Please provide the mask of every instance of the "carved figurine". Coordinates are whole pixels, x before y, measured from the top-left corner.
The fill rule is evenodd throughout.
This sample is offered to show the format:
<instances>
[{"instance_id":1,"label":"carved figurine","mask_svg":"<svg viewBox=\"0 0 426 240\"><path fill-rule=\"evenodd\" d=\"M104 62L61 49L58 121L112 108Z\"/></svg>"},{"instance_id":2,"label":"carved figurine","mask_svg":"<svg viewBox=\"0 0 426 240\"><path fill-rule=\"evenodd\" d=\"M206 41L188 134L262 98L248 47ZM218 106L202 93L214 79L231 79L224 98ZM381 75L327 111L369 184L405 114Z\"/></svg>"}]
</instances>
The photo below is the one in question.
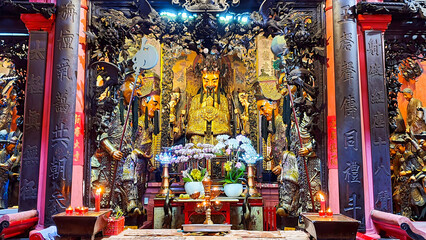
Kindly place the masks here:
<instances>
[{"instance_id":1,"label":"carved figurine","mask_svg":"<svg viewBox=\"0 0 426 240\"><path fill-rule=\"evenodd\" d=\"M402 92L404 96L404 98L408 101L407 110L407 126L406 131L409 132L411 131L414 134L419 134L426 130L426 125L425 121L423 117L422 103L420 100L413 97L413 91L409 88L405 88Z\"/></svg>"},{"instance_id":2,"label":"carved figurine","mask_svg":"<svg viewBox=\"0 0 426 240\"><path fill-rule=\"evenodd\" d=\"M177 143L181 141L180 140L184 133L185 127L185 121L186 111L187 110L183 109L179 112L179 105L182 105L181 101L182 97L182 94L180 88L177 88L173 90L171 95L171 99L169 103L170 113L170 125L172 130L170 133L174 144L179 144Z\"/></svg>"},{"instance_id":3,"label":"carved figurine","mask_svg":"<svg viewBox=\"0 0 426 240\"><path fill-rule=\"evenodd\" d=\"M238 122L239 122L237 126L238 126L239 131L238 133L243 135L247 135L250 133L249 114L249 103L247 93L243 91L239 92L238 93L238 100L239 104L243 107L240 110L236 109L238 112L239 117Z\"/></svg>"},{"instance_id":4,"label":"carved figurine","mask_svg":"<svg viewBox=\"0 0 426 240\"><path fill-rule=\"evenodd\" d=\"M205 67L201 70L203 86L199 93L192 98L188 116L187 136L193 144L202 143L216 144L216 136L223 134L231 134L230 123L230 117L227 98L219 89L221 74L218 61L205 59Z\"/></svg>"},{"instance_id":5,"label":"carved figurine","mask_svg":"<svg viewBox=\"0 0 426 240\"><path fill-rule=\"evenodd\" d=\"M12 174L11 169L16 161L18 165L20 161L19 153L16 148L18 143L18 138L15 136L13 136L13 132L9 134L10 138L9 140L6 140L6 144L4 148L0 152L0 209L8 208L9 204L8 203L8 199L10 196L9 187L10 177L13 177L13 172Z\"/></svg>"}]
</instances>

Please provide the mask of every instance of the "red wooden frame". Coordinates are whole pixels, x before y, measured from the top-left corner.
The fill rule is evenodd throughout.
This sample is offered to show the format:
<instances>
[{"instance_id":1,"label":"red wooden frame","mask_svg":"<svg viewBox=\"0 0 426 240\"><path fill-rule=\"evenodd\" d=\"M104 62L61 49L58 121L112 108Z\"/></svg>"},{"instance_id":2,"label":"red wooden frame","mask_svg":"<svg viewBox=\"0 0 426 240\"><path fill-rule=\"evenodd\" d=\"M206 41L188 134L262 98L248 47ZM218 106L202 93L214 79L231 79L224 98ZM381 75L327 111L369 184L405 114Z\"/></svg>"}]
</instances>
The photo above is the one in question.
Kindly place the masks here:
<instances>
[{"instance_id":1,"label":"red wooden frame","mask_svg":"<svg viewBox=\"0 0 426 240\"><path fill-rule=\"evenodd\" d=\"M29 232L30 228L36 225L38 221L39 217L34 217L32 218L23 220L15 221L10 222L8 227L4 228L1 232L1 234L5 239L20 235L26 232ZM1 224L3 227L3 222Z\"/></svg>"}]
</instances>

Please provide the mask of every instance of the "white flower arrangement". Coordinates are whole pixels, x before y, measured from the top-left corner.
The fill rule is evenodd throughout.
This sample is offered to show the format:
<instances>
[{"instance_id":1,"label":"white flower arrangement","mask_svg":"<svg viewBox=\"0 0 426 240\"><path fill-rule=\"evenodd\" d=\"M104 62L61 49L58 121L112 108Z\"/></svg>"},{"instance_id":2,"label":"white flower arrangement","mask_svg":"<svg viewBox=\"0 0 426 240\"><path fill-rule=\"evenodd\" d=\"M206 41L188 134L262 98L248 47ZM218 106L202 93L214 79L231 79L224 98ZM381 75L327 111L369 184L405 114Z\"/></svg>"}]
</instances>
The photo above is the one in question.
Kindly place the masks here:
<instances>
[{"instance_id":1,"label":"white flower arrangement","mask_svg":"<svg viewBox=\"0 0 426 240\"><path fill-rule=\"evenodd\" d=\"M200 143L195 146L193 143L189 143L185 145L179 145L171 147L170 149L177 157L175 161L177 163L190 161L188 160L192 159L196 159L198 160L205 159L210 159L214 157L215 157L214 151L215 153L214 147L216 146L209 144L202 144Z\"/></svg>"},{"instance_id":2,"label":"white flower arrangement","mask_svg":"<svg viewBox=\"0 0 426 240\"><path fill-rule=\"evenodd\" d=\"M253 164L257 161L263 159L263 157L259 155L253 146L250 139L243 135L239 135L234 138L230 138L226 134L217 136L218 143L213 148L215 152L220 152L224 150L228 155L232 155L235 153L234 157L238 160L244 161L248 164Z\"/></svg>"}]
</instances>

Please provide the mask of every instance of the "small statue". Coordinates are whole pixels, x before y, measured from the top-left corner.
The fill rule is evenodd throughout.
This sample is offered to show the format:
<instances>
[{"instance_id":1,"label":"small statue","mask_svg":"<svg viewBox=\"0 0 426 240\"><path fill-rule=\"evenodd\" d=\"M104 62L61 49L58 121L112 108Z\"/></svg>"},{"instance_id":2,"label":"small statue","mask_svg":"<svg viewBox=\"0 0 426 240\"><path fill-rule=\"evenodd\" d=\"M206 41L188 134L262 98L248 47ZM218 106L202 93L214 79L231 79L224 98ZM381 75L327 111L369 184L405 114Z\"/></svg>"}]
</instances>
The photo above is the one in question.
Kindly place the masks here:
<instances>
[{"instance_id":1,"label":"small statue","mask_svg":"<svg viewBox=\"0 0 426 240\"><path fill-rule=\"evenodd\" d=\"M18 138L15 136L13 136L13 132L9 133L10 139L6 141L5 149L4 147L0 152L0 209L8 208L9 204L8 203L9 193L10 195L8 184L9 186L9 180L14 174L10 171L15 162L19 165L20 159L19 152L15 151L18 144Z\"/></svg>"},{"instance_id":2,"label":"small statue","mask_svg":"<svg viewBox=\"0 0 426 240\"><path fill-rule=\"evenodd\" d=\"M414 134L419 134L426 130L426 125L425 121L423 117L424 114L422 108L422 103L420 100L413 97L413 91L409 88L405 88L402 92L404 96L404 98L408 101L407 110L407 121L406 132L411 132Z\"/></svg>"},{"instance_id":3,"label":"small statue","mask_svg":"<svg viewBox=\"0 0 426 240\"><path fill-rule=\"evenodd\" d=\"M182 94L180 88L177 88L173 90L171 95L171 99L169 103L170 113L170 123L172 131L170 133L171 135L171 139L173 139L173 144L177 144L179 143L181 138L184 134L185 126L185 122L186 110L182 109L179 114L179 105L182 105Z\"/></svg>"},{"instance_id":4,"label":"small statue","mask_svg":"<svg viewBox=\"0 0 426 240\"><path fill-rule=\"evenodd\" d=\"M249 105L247 93L243 91L239 92L238 93L238 101L242 108L241 110L235 109L238 111L239 119L238 130L239 128L239 134L246 135L248 135L250 132L249 117Z\"/></svg>"}]
</instances>

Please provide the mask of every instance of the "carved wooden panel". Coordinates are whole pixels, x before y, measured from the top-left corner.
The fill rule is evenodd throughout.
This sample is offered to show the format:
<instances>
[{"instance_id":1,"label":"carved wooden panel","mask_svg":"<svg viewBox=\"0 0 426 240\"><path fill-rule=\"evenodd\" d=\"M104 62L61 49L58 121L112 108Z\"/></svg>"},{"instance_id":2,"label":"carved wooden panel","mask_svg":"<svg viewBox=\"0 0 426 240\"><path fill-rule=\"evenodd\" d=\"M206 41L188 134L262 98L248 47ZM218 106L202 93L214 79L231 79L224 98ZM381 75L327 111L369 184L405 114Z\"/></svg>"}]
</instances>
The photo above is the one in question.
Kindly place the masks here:
<instances>
[{"instance_id":1,"label":"carved wooden panel","mask_svg":"<svg viewBox=\"0 0 426 240\"><path fill-rule=\"evenodd\" d=\"M353 9L357 1L351 0L345 0L341 1L335 0L333 2L335 65L336 97L336 118L339 182L340 212L343 214L361 221L360 230L365 230L363 176L363 170L361 136L361 128L358 61L357 25Z\"/></svg>"},{"instance_id":2,"label":"carved wooden panel","mask_svg":"<svg viewBox=\"0 0 426 240\"><path fill-rule=\"evenodd\" d=\"M383 47L382 32L375 30L367 30L365 34L366 58L369 102L370 119L371 145L372 169L373 173L374 193L374 208L381 211L392 212L392 192L390 166L389 143L389 136L386 87L384 74Z\"/></svg>"},{"instance_id":3,"label":"carved wooden panel","mask_svg":"<svg viewBox=\"0 0 426 240\"><path fill-rule=\"evenodd\" d=\"M46 189L45 216L45 226L49 226L53 224L52 215L62 212L70 205L71 199L71 192L73 157L74 130L75 118L75 109L78 56L78 48L80 1L76 0L58 0L57 5L58 10L57 12L55 38L55 45L51 99L50 127L49 132L49 147L47 169Z\"/></svg>"},{"instance_id":4,"label":"carved wooden panel","mask_svg":"<svg viewBox=\"0 0 426 240\"><path fill-rule=\"evenodd\" d=\"M40 156L41 136L41 132L43 105L43 100L44 84L46 64L46 54L48 33L43 31L32 31L30 34L28 70L26 89L25 106L24 123L23 132L24 130L23 140L22 159L21 164L19 210L24 211L37 208L37 197L39 177Z\"/></svg>"}]
</instances>

